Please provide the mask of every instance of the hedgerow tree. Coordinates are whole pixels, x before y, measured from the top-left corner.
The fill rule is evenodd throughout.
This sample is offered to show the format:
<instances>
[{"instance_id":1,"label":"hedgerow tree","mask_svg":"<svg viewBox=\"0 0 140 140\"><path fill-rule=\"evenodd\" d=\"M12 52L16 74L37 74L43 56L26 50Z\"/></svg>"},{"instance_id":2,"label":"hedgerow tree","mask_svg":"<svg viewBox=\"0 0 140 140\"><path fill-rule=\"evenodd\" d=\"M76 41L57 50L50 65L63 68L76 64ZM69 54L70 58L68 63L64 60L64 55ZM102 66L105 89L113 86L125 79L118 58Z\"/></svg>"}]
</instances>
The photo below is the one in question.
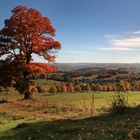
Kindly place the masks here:
<instances>
[{"instance_id":1,"label":"hedgerow tree","mask_svg":"<svg viewBox=\"0 0 140 140\"><path fill-rule=\"evenodd\" d=\"M56 71L56 68L43 63L34 63L34 55L39 56L43 58L49 62L53 62L55 59L54 50L57 50L61 48L61 46L59 42L52 39L55 35L55 30L52 25L50 21L47 17L42 16L42 14L38 11L36 9L28 8L24 6L16 6L12 11L12 16L8 19L5 20L5 26L0 31L0 59L1 57L0 64L0 84L4 86L10 86L13 80L16 84L15 85L17 90L24 94L24 98L27 99L32 98L31 94L29 93L30 79L30 75L36 72Z\"/></svg>"}]
</instances>

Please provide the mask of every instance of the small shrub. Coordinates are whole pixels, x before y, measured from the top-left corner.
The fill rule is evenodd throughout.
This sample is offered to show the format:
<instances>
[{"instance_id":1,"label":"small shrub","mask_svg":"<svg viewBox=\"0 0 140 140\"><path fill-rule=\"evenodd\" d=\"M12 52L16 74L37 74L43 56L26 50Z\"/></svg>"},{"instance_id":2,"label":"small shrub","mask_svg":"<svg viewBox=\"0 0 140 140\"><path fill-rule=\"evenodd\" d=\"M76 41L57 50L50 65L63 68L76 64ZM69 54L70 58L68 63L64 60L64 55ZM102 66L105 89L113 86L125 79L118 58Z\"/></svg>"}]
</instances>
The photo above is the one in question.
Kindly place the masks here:
<instances>
[{"instance_id":1,"label":"small shrub","mask_svg":"<svg viewBox=\"0 0 140 140\"><path fill-rule=\"evenodd\" d=\"M57 92L57 88L54 86L53 86L49 89L49 93L56 94Z\"/></svg>"},{"instance_id":2,"label":"small shrub","mask_svg":"<svg viewBox=\"0 0 140 140\"><path fill-rule=\"evenodd\" d=\"M41 86L38 86L36 87L39 93L45 93L45 89Z\"/></svg>"},{"instance_id":3,"label":"small shrub","mask_svg":"<svg viewBox=\"0 0 140 140\"><path fill-rule=\"evenodd\" d=\"M38 90L35 86L31 85L30 84L28 91L29 93L33 94L37 92L38 92Z\"/></svg>"},{"instance_id":4,"label":"small shrub","mask_svg":"<svg viewBox=\"0 0 140 140\"><path fill-rule=\"evenodd\" d=\"M127 111L129 107L128 100L124 94L122 93L115 93L115 94L111 100L111 105L110 110L112 113L123 114L127 113Z\"/></svg>"},{"instance_id":5,"label":"small shrub","mask_svg":"<svg viewBox=\"0 0 140 140\"><path fill-rule=\"evenodd\" d=\"M74 87L72 83L69 83L67 87L68 91L71 93L75 92L74 91Z\"/></svg>"},{"instance_id":6,"label":"small shrub","mask_svg":"<svg viewBox=\"0 0 140 140\"><path fill-rule=\"evenodd\" d=\"M81 87L82 86L78 85L76 86L75 87L75 91L77 92L81 92Z\"/></svg>"},{"instance_id":7,"label":"small shrub","mask_svg":"<svg viewBox=\"0 0 140 140\"><path fill-rule=\"evenodd\" d=\"M62 86L58 85L57 87L56 85L57 91L58 93L62 93L63 91Z\"/></svg>"},{"instance_id":8,"label":"small shrub","mask_svg":"<svg viewBox=\"0 0 140 140\"><path fill-rule=\"evenodd\" d=\"M62 83L62 92L65 93L67 92L67 87L65 83Z\"/></svg>"}]
</instances>

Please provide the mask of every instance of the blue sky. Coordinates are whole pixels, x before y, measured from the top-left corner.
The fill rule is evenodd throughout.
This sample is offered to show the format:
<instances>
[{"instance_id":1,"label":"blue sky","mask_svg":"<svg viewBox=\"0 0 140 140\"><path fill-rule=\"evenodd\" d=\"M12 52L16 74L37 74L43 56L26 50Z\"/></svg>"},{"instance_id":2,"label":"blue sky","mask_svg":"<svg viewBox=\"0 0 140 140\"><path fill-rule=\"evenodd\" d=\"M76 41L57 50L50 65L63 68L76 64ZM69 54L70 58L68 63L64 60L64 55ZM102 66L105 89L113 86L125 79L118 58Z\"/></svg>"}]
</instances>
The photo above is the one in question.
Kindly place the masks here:
<instances>
[{"instance_id":1,"label":"blue sky","mask_svg":"<svg viewBox=\"0 0 140 140\"><path fill-rule=\"evenodd\" d=\"M49 17L53 25L56 29L56 35L55 39L59 41L62 45L62 50L57 53L57 57L56 62L85 62L108 63L140 63L140 0L3 0L0 5L0 28L4 27L3 23L4 19L11 17L11 11L15 6L22 5L29 7L35 8L41 12L45 16ZM40 58L36 57L36 61L40 61Z\"/></svg>"}]
</instances>

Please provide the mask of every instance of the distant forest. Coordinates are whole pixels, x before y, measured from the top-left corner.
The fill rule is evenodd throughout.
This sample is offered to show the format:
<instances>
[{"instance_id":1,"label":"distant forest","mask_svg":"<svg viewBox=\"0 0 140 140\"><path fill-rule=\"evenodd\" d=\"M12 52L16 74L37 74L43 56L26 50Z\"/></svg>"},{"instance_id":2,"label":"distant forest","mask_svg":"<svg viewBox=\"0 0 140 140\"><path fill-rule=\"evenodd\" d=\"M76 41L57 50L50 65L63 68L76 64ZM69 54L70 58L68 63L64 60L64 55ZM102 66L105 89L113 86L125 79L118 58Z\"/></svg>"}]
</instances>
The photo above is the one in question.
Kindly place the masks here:
<instances>
[{"instance_id":1,"label":"distant forest","mask_svg":"<svg viewBox=\"0 0 140 140\"><path fill-rule=\"evenodd\" d=\"M104 68L100 67L86 68L69 71L60 71L52 73L43 73L36 75L32 75L32 79L34 80L39 79L43 79L50 80L54 81L52 85L48 88L50 88L49 92L52 93L57 93L76 92L86 92L95 91L93 92L100 91L118 91L122 92L131 91L140 91L140 73L135 70L117 66L120 68Z\"/></svg>"}]
</instances>

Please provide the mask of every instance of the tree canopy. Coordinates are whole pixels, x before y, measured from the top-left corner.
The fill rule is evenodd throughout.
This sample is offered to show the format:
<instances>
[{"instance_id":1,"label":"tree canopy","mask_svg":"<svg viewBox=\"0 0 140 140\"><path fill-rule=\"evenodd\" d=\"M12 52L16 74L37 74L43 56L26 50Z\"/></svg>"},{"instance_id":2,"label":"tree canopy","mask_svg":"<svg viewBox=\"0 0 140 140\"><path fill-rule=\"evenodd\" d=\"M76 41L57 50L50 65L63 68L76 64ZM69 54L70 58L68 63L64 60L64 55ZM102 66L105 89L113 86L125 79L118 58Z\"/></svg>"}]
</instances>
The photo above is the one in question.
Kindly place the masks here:
<instances>
[{"instance_id":1,"label":"tree canopy","mask_svg":"<svg viewBox=\"0 0 140 140\"><path fill-rule=\"evenodd\" d=\"M42 63L35 63L34 61L34 57L32 56L36 55L39 56L43 58L48 62L53 62L55 59L54 50L58 50L61 48L61 44L53 39L55 35L55 30L51 22L48 18L43 16L40 12L35 9L31 8L28 8L24 6L16 6L12 11L12 16L8 19L5 20L5 26L0 31L0 59L1 57L0 64L0 84L10 84L13 79L14 79L17 84L19 80L25 82L23 83L28 83L29 86L29 82L30 78L29 77L31 73L38 72L55 71L56 69L55 67ZM5 80L6 78L8 82L4 82Z\"/></svg>"}]
</instances>

